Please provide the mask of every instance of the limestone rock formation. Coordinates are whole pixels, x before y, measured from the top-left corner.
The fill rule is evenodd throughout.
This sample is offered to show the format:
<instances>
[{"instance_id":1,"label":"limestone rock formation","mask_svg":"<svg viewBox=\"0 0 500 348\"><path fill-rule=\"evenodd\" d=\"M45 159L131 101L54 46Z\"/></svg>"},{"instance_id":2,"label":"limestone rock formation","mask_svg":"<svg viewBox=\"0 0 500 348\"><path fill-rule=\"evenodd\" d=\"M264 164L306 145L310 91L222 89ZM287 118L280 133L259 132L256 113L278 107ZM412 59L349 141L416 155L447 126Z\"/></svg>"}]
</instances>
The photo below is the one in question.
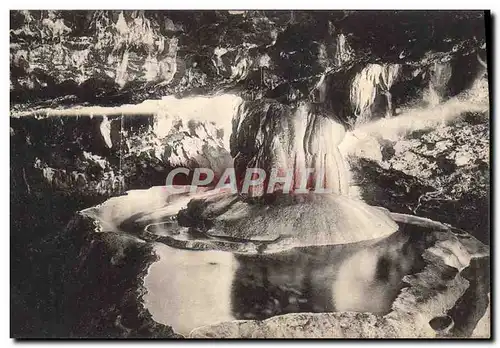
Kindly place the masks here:
<instances>
[{"instance_id":1,"label":"limestone rock formation","mask_svg":"<svg viewBox=\"0 0 500 348\"><path fill-rule=\"evenodd\" d=\"M391 213L391 219L397 222L402 243L409 243L422 262L421 266L403 278L403 289L395 293L396 298L387 313L376 314L350 312L348 308L355 310L354 304L344 302L334 313L303 313L280 315L264 320L242 320L211 325L193 330L189 337L204 338L364 338L372 337L391 338L470 337L474 331L485 329L482 323L489 301L489 248L465 232L431 220L403 214ZM189 194L172 195L159 188L112 199L101 206L84 211L75 222L85 221L93 231L93 239L103 240L112 239L114 245L121 245L126 241L142 244L145 248L153 243L164 243L160 228L152 233L158 233L158 239L151 239L143 230L153 221L165 221L165 216L172 216L174 211L191 202ZM204 249L200 246L212 242L193 239L177 246L183 248ZM376 249L378 244L394 239L396 234L379 240L360 242L371 250ZM263 256L283 251L283 245L278 241L268 241L270 247ZM126 255L125 251L112 252L111 263L120 265ZM240 254L260 252L264 249L236 249ZM232 243L248 246L248 243L232 238ZM115 230L126 230L130 235L116 234ZM445 319L450 323L446 328L438 324ZM210 198L215 196L208 191L201 194ZM142 262L143 258L136 258L126 262ZM135 195L142 195L150 200L140 199ZM119 208L131 206L129 212ZM402 260L398 267L407 267ZM402 252L394 245L397 254ZM86 260L83 265L94 261ZM279 248L273 249L273 243ZM308 253L315 253L311 248ZM172 227L178 230L183 227Z\"/></svg>"},{"instance_id":2,"label":"limestone rock formation","mask_svg":"<svg viewBox=\"0 0 500 348\"><path fill-rule=\"evenodd\" d=\"M225 322L195 329L190 337L364 337L484 337L489 335L489 258L487 245L489 241L489 117L485 22L488 16L482 11L391 12L333 11L11 11L10 31L11 247L13 337L179 337L166 321L163 325L146 309L144 278L151 264L158 261L154 246L162 243L180 249L221 250L243 255L270 254L313 244L336 244L376 237L391 238L397 229L412 236L426 267L407 275L389 314L353 313L347 307L331 313L293 313L260 320ZM209 167L218 176L233 165L240 179L247 168L279 169L292 168L295 188L303 166L325 172L326 186L348 197L304 195L286 196L213 194L211 183L197 192L171 193L164 187L167 173L178 167ZM352 179L341 169L346 154ZM187 186L191 174L174 183ZM404 214L417 214L443 223ZM303 234L314 221L311 235Z\"/></svg>"},{"instance_id":3,"label":"limestone rock formation","mask_svg":"<svg viewBox=\"0 0 500 348\"><path fill-rule=\"evenodd\" d=\"M359 151L349 157L353 180L360 189L360 196L371 204L383 205L392 211L416 214L449 223L472 232L474 236L487 243L489 242L488 230L489 226L488 208L489 196L489 122L487 113L475 112L463 112L455 119L438 125L434 128L418 129L403 136L391 139L383 135L379 138L371 137L374 142L370 145L370 149L379 148L379 154Z\"/></svg>"},{"instance_id":4,"label":"limestone rock formation","mask_svg":"<svg viewBox=\"0 0 500 348\"><path fill-rule=\"evenodd\" d=\"M234 163L239 190L241 191L247 168L261 168L266 174L266 179L260 187L253 187L250 196L259 196L279 190L287 192L324 189L336 194L346 194L348 190L345 165L338 148L345 134L344 126L338 121L330 119L327 115L317 114L310 104L302 104L294 108L275 102L263 99L258 101L244 103L233 120L233 130L231 138L231 154L235 158ZM272 184L273 170L276 177L288 177L286 183Z\"/></svg>"},{"instance_id":5,"label":"limestone rock formation","mask_svg":"<svg viewBox=\"0 0 500 348\"><path fill-rule=\"evenodd\" d=\"M470 57L476 62L476 53L484 43L484 13L480 11L460 12L382 12L375 17L368 11L246 11L240 14L232 14L227 11L52 11L12 11L11 16L11 92L13 109L23 109L46 105L54 101L57 105L80 104L86 102L109 104L135 103L155 97L176 94L211 94L218 91L239 90L253 99L258 95L280 96L287 101L312 97L323 88L321 81L342 80L342 74L353 69L352 77L368 64L400 64L403 70L410 70L426 85L434 78L424 72L434 68L436 61L448 62L453 69L471 65L461 57ZM386 100L386 91L382 89L376 93ZM396 92L393 104L404 94Z\"/></svg>"},{"instance_id":6,"label":"limestone rock formation","mask_svg":"<svg viewBox=\"0 0 500 348\"><path fill-rule=\"evenodd\" d=\"M268 203L262 200L254 202L244 201L236 195L222 194L202 199L194 199L188 203L186 210L180 212L178 217L180 225L193 228L214 237L227 237L242 241L244 240L266 242L281 240L289 247L309 245L326 245L343 244L379 238L393 233L397 230L397 226L391 219L386 212L371 207L359 201L344 196L332 194L285 194L274 197Z\"/></svg>"},{"instance_id":7,"label":"limestone rock formation","mask_svg":"<svg viewBox=\"0 0 500 348\"><path fill-rule=\"evenodd\" d=\"M190 168L206 167L211 168L220 175L224 169L232 165L232 160L229 154L229 131L223 123L214 123L209 116L200 115L198 110L180 109L174 105L166 108L161 107L167 103L152 102L137 106L137 114L124 116L116 109L104 109L84 108L75 110L71 113L55 110L41 110L35 113L11 119L11 144L14 154L11 158L11 170L16 181L16 186L23 192L35 191L35 186L44 183L43 188L66 193L77 193L81 195L107 197L132 189L164 184L168 173L172 169L180 166ZM215 109L225 113L225 118L230 118L240 98L228 96L211 103L217 105L225 104L225 110ZM197 102L193 100L186 100L182 107ZM186 112L191 112L191 116L187 116ZM52 136L46 137L48 131Z\"/></svg>"}]
</instances>

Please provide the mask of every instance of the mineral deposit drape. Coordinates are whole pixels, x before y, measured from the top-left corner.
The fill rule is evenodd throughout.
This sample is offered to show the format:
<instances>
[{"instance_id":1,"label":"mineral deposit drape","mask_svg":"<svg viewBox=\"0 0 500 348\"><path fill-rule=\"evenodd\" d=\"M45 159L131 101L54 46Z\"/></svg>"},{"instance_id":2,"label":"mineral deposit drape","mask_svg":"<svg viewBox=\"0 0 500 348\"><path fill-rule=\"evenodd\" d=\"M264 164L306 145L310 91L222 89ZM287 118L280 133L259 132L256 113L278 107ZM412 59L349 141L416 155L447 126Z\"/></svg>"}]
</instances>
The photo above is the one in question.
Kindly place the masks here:
<instances>
[{"instance_id":1,"label":"mineral deposit drape","mask_svg":"<svg viewBox=\"0 0 500 348\"><path fill-rule=\"evenodd\" d=\"M17 338L332 338L435 338L490 339L490 184L489 11L355 11L99 10L11 10L10 15L10 268L11 337Z\"/></svg>"}]
</instances>

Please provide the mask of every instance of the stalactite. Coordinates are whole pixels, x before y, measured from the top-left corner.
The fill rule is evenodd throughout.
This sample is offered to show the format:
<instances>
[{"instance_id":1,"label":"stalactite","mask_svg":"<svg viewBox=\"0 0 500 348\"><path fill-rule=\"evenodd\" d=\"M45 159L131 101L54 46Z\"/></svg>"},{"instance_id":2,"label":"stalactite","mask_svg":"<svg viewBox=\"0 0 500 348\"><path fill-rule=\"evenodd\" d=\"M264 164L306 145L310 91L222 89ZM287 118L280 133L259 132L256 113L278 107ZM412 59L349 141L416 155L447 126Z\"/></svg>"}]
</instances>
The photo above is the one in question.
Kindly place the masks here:
<instances>
[{"instance_id":1,"label":"stalactite","mask_svg":"<svg viewBox=\"0 0 500 348\"><path fill-rule=\"evenodd\" d=\"M100 131L103 138L108 148L110 148L113 146L111 138L111 122L109 121L107 116L105 115L100 125Z\"/></svg>"},{"instance_id":2,"label":"stalactite","mask_svg":"<svg viewBox=\"0 0 500 348\"><path fill-rule=\"evenodd\" d=\"M426 100L430 106L434 106L439 104L443 99L445 95L448 82L450 80L452 72L451 64L448 62L444 62L444 63L436 61L430 68L429 71L430 76L429 81L429 85L428 90L424 98L425 102Z\"/></svg>"},{"instance_id":3,"label":"stalactite","mask_svg":"<svg viewBox=\"0 0 500 348\"><path fill-rule=\"evenodd\" d=\"M393 108L392 103L392 95L390 91L391 88L398 76L400 71L400 64L388 64L384 66L383 72L380 80L381 82L382 92L385 96L387 101L386 113L386 117L392 117L392 112Z\"/></svg>"},{"instance_id":4,"label":"stalactite","mask_svg":"<svg viewBox=\"0 0 500 348\"><path fill-rule=\"evenodd\" d=\"M371 106L375 100L376 94L376 88L379 82L382 66L375 64L369 64L359 73L354 78L350 92L350 99L354 109L355 116L360 120L369 117L368 113Z\"/></svg>"},{"instance_id":5,"label":"stalactite","mask_svg":"<svg viewBox=\"0 0 500 348\"><path fill-rule=\"evenodd\" d=\"M371 108L375 101L377 93L382 93L386 96L388 105L386 115L392 116L392 98L390 94L390 89L399 75L400 69L400 65L396 64L369 64L359 72L355 77L352 84L350 92L350 100L353 107L356 118L356 124L361 124L367 122L371 115Z\"/></svg>"},{"instance_id":6,"label":"stalactite","mask_svg":"<svg viewBox=\"0 0 500 348\"><path fill-rule=\"evenodd\" d=\"M285 105L267 100L262 100L246 103L240 107L237 114L233 120L233 132L231 138L231 154L235 159L236 176L242 178L246 168L262 168L269 177L273 168L280 170L293 170L292 188L297 189L301 188L306 168L314 169L316 175L323 173L325 177L321 180L313 176L307 184L307 189L315 189L317 184L324 188L331 189L334 193L346 195L348 191L348 172L338 149L339 145L345 134L343 126L323 115L317 114L311 111L311 105L307 103L300 103L296 108L291 108ZM266 182L263 187L267 190Z\"/></svg>"},{"instance_id":7,"label":"stalactite","mask_svg":"<svg viewBox=\"0 0 500 348\"><path fill-rule=\"evenodd\" d=\"M340 33L337 37L336 43L335 62L337 66L341 66L352 59L354 55L354 52L347 41L346 36L342 33Z\"/></svg>"}]
</instances>

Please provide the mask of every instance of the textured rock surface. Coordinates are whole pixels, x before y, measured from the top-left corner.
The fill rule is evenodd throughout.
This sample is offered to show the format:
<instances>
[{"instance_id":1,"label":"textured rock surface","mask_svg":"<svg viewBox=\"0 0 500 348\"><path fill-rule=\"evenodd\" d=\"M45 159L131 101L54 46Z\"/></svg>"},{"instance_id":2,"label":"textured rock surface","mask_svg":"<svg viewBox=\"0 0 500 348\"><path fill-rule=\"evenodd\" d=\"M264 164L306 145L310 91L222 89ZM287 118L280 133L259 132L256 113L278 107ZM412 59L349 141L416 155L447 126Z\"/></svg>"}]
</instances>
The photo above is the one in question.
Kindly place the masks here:
<instances>
[{"instance_id":1,"label":"textured rock surface","mask_svg":"<svg viewBox=\"0 0 500 348\"><path fill-rule=\"evenodd\" d=\"M246 168L259 168L265 171L266 179L261 185L252 187L249 196L258 196L280 189L290 192L299 189L309 189L320 190L324 188L333 193L346 194L348 189L348 185L344 161L339 152L338 147L345 135L344 127L339 121L317 113L313 105L305 103L293 108L283 104L266 99L257 101L244 103L233 120L233 131L231 137L231 155L235 158L234 163L238 184L239 191L241 191ZM284 177L290 174L287 184L272 185L273 170L276 176ZM313 175L305 170L314 169Z\"/></svg>"},{"instance_id":2,"label":"textured rock surface","mask_svg":"<svg viewBox=\"0 0 500 348\"><path fill-rule=\"evenodd\" d=\"M370 138L375 142L371 146L379 149L380 153L358 153L349 158L354 182L359 188L361 197L371 204L381 205L392 211L419 215L449 223L469 231L483 242L489 243L489 185L490 180L489 151L489 126L488 113L476 112L464 112L455 119L432 128L416 130L396 139L378 138Z\"/></svg>"},{"instance_id":3,"label":"textured rock surface","mask_svg":"<svg viewBox=\"0 0 500 348\"><path fill-rule=\"evenodd\" d=\"M64 280L65 285L64 308L66 312L65 316L70 326L70 336L77 337L96 337L107 338L112 337L141 338L170 338L177 337L171 328L157 323L153 321L149 312L143 307L142 300L145 290L143 284L143 279L150 264L155 261L155 256L151 245L147 244L140 240L120 233L96 233L90 230L85 239L72 265L66 259L66 270ZM69 226L69 233L81 232L84 228L76 222L84 217L77 217Z\"/></svg>"},{"instance_id":4,"label":"textured rock surface","mask_svg":"<svg viewBox=\"0 0 500 348\"><path fill-rule=\"evenodd\" d=\"M434 62L450 62L452 69L464 63L460 59L478 50L485 41L483 12L381 12L376 15L365 11L248 11L241 14L232 14L227 11L12 11L11 16L11 97L14 109L25 108L56 103L58 105L86 102L113 103L139 102L154 97L180 93L207 94L222 90L241 90L246 95L280 95L287 100L303 99L315 94L325 78L354 67L351 77L368 63L385 64L403 64L402 71L413 67L434 68ZM424 86L431 79L431 74L417 74ZM342 80L339 74L334 80Z\"/></svg>"},{"instance_id":5,"label":"textured rock surface","mask_svg":"<svg viewBox=\"0 0 500 348\"><path fill-rule=\"evenodd\" d=\"M171 169L180 166L190 168L209 167L218 175L233 163L229 153L229 130L223 122L229 123L240 98L230 96L212 98L200 98L202 104L207 103L209 115L204 115L202 111L185 105L196 104L199 100L185 100L177 106L175 101L152 102L125 109L127 115L123 115L119 109L78 109L70 111L42 110L29 116L11 119L11 144L12 148L11 167L18 188L28 193L37 189L36 184L51 190L63 192L67 194L74 193L84 196L102 196L106 197L132 189L164 184L168 173ZM220 113L214 115L210 107Z\"/></svg>"},{"instance_id":6,"label":"textured rock surface","mask_svg":"<svg viewBox=\"0 0 500 348\"><path fill-rule=\"evenodd\" d=\"M491 299L490 302L483 317L478 322L476 327L472 333L472 337L475 338L491 338L491 313L490 315L491 309Z\"/></svg>"},{"instance_id":7,"label":"textured rock surface","mask_svg":"<svg viewBox=\"0 0 500 348\"><path fill-rule=\"evenodd\" d=\"M178 337L170 328L153 321L148 311L144 309L141 299L144 293L143 278L150 264L155 261L152 246L139 239L120 233L108 232L103 234L97 221L78 213L65 228L55 232L40 243L35 244L36 249L29 254L32 270L35 274L26 280L33 285L24 287L21 298L14 292L13 303L15 307L26 311L25 315L31 315L30 326L15 320L22 320L18 313L13 322L14 333L16 337L29 338L77 338L82 337L111 338L130 337L128 338L152 337L167 338ZM15 268L18 272L23 269Z\"/></svg>"},{"instance_id":8,"label":"textured rock surface","mask_svg":"<svg viewBox=\"0 0 500 348\"><path fill-rule=\"evenodd\" d=\"M397 230L397 225L391 220L386 212L369 206L360 201L337 195L319 194L290 195L286 194L275 197L269 202L259 200L254 202L241 199L237 194L221 194L202 199L194 199L189 202L186 209L178 214L179 225L190 227L212 236L233 238L239 240L264 241L268 242L285 239L277 243L287 247L311 245L326 245L343 244L378 238L392 234Z\"/></svg>"}]
</instances>

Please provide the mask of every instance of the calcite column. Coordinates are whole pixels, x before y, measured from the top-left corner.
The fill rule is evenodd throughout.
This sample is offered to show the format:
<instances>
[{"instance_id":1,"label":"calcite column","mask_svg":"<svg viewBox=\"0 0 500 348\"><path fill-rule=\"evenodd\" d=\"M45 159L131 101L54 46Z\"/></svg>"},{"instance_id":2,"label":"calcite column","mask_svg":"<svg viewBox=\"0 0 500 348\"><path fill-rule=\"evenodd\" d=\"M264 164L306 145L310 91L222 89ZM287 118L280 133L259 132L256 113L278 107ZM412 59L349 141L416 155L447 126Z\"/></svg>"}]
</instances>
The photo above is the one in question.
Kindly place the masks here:
<instances>
[{"instance_id":1,"label":"calcite column","mask_svg":"<svg viewBox=\"0 0 500 348\"><path fill-rule=\"evenodd\" d=\"M235 168L239 192L244 188L245 175L248 168L257 170L262 169L267 177L261 185L250 187L249 196L260 196L267 192L284 191L290 186L290 192L325 191L346 196L348 189L347 171L339 151L338 147L345 134L344 127L334 119L332 115L318 114L312 111L309 103L302 103L295 107L291 107L271 100L259 100L243 104L233 122L233 133L231 137L231 153L234 158ZM286 182L279 182L274 186L271 178L273 174L284 179L287 173L291 178Z\"/></svg>"}]
</instances>

